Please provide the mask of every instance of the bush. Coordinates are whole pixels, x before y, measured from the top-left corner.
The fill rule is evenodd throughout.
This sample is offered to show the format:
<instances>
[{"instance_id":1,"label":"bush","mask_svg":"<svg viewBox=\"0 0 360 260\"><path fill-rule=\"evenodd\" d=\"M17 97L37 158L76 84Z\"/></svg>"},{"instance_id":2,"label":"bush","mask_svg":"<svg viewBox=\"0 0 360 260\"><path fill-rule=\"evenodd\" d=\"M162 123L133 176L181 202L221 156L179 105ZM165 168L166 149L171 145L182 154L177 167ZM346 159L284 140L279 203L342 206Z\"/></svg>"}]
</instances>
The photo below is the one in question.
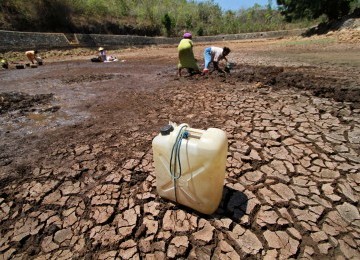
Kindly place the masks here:
<instances>
[{"instance_id":1,"label":"bush","mask_svg":"<svg viewBox=\"0 0 360 260\"><path fill-rule=\"evenodd\" d=\"M264 8L255 4L252 8L223 12L220 7L211 0L203 2L176 0L34 0L30 1L16 0L0 0L0 29L27 31L39 31L73 33L98 33L121 34L132 34L154 36L164 35L169 36L181 36L185 30L201 36L206 35L238 33L297 28L307 26L309 22L300 21L290 24L284 22L280 12L271 8L270 4Z\"/></svg>"}]
</instances>

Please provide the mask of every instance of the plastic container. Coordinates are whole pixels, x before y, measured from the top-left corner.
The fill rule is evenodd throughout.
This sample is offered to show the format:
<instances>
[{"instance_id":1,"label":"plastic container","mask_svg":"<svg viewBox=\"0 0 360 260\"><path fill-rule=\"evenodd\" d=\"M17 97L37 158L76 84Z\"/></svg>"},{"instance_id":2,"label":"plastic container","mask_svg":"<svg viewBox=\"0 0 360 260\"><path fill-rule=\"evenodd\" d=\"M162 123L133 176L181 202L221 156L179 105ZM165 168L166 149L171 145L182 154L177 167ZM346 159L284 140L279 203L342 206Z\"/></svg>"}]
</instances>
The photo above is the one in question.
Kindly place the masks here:
<instances>
[{"instance_id":1,"label":"plastic container","mask_svg":"<svg viewBox=\"0 0 360 260\"><path fill-rule=\"evenodd\" d=\"M174 123L163 128L160 134L154 138L152 144L155 168L157 192L162 197L184 205L204 214L211 214L215 212L221 202L223 190L228 144L225 132L216 128L210 128L206 130L202 130L190 128L187 124L182 124L178 126Z\"/></svg>"},{"instance_id":2,"label":"plastic container","mask_svg":"<svg viewBox=\"0 0 360 260\"><path fill-rule=\"evenodd\" d=\"M15 65L16 69L25 69L25 65L21 64L17 64Z\"/></svg>"},{"instance_id":3,"label":"plastic container","mask_svg":"<svg viewBox=\"0 0 360 260\"><path fill-rule=\"evenodd\" d=\"M42 65L43 63L43 61L41 57L40 56L36 56L38 57L35 57L35 59L38 65Z\"/></svg>"}]
</instances>

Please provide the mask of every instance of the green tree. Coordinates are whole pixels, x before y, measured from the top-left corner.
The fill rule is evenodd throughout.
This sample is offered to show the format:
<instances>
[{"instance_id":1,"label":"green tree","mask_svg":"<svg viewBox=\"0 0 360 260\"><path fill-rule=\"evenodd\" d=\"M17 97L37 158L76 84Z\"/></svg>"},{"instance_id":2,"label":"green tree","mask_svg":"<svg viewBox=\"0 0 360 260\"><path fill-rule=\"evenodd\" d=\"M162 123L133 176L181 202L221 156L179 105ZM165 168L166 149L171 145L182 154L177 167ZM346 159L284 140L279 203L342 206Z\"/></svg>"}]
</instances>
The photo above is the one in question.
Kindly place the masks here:
<instances>
[{"instance_id":1,"label":"green tree","mask_svg":"<svg viewBox=\"0 0 360 260\"><path fill-rule=\"evenodd\" d=\"M173 30L175 23L175 22L170 16L167 12L162 19L162 24L164 25L166 32L166 34L168 37L172 35Z\"/></svg>"},{"instance_id":2,"label":"green tree","mask_svg":"<svg viewBox=\"0 0 360 260\"><path fill-rule=\"evenodd\" d=\"M19 0L0 0L0 30L45 31L70 33L94 33L129 34L155 36L165 35L170 36L181 36L185 30L198 35L210 35L286 29L305 28L313 24L313 20L300 19L292 23L286 23L280 13L272 4L275 0L268 0L265 6L255 5L251 8L234 11L223 11L214 0L199 1L195 0L33 0L29 1ZM300 10L305 6L304 13L309 16L315 16L315 12L311 11L311 4L317 3L320 9L326 7L322 1L316 0L284 0L279 1L286 4L281 7L288 8L292 4ZM351 4L351 12L360 6L360 0L348 0ZM328 5L332 7L330 1L325 1ZM335 0L341 2L345 0Z\"/></svg>"},{"instance_id":3,"label":"green tree","mask_svg":"<svg viewBox=\"0 0 360 260\"><path fill-rule=\"evenodd\" d=\"M44 30L49 31L54 31L61 32L66 31L67 27L71 27L71 15L72 11L70 6L67 1L61 0L43 0L38 3L37 8L37 20L39 24Z\"/></svg>"},{"instance_id":4,"label":"green tree","mask_svg":"<svg viewBox=\"0 0 360 260\"><path fill-rule=\"evenodd\" d=\"M344 16L348 14L350 10L351 3L357 0L277 0L277 4L279 5L279 8L287 21L291 21L303 18L312 19L319 18L322 14L326 15L329 20L337 19Z\"/></svg>"}]
</instances>

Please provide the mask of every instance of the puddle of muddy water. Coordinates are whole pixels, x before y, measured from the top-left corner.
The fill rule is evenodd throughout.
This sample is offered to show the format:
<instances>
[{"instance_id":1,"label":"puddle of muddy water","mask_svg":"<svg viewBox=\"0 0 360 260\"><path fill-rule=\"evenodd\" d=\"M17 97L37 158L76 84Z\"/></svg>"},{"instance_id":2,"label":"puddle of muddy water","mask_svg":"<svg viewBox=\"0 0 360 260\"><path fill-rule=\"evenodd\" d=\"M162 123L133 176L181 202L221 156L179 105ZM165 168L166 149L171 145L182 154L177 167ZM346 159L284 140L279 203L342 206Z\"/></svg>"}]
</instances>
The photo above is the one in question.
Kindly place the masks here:
<instances>
[{"instance_id":1,"label":"puddle of muddy water","mask_svg":"<svg viewBox=\"0 0 360 260\"><path fill-rule=\"evenodd\" d=\"M14 111L6 115L0 116L0 132L5 133L9 133L22 135L26 135L34 133L40 133L47 130L57 127L72 125L85 120L89 118L89 114L86 112L78 112L67 110L59 111L53 113L49 112L43 113L34 112L28 113L20 113L20 111Z\"/></svg>"},{"instance_id":2,"label":"puddle of muddy water","mask_svg":"<svg viewBox=\"0 0 360 260\"><path fill-rule=\"evenodd\" d=\"M10 112L4 115L0 115L0 133L9 133L21 135L27 135L35 133L39 134L48 130L60 127L74 125L80 122L87 120L91 115L86 111L77 111L73 109L69 108L63 108L55 112L23 112L18 110Z\"/></svg>"},{"instance_id":3,"label":"puddle of muddy water","mask_svg":"<svg viewBox=\"0 0 360 260\"><path fill-rule=\"evenodd\" d=\"M3 80L5 88L0 88L3 92L0 91L0 133L10 133L22 135L40 132L57 127L72 125L76 124L89 118L90 112L81 108L80 104L99 97L96 93L99 86L98 82L113 79L119 75L97 73L93 75L88 73L73 76L66 74L62 77L58 77L58 72L51 72L59 65L44 67L42 77L35 73L34 77L31 82L27 80L30 72L21 72L21 75L15 71L10 71ZM22 79L15 84L11 79L17 76ZM50 72L57 74L55 78Z\"/></svg>"}]
</instances>

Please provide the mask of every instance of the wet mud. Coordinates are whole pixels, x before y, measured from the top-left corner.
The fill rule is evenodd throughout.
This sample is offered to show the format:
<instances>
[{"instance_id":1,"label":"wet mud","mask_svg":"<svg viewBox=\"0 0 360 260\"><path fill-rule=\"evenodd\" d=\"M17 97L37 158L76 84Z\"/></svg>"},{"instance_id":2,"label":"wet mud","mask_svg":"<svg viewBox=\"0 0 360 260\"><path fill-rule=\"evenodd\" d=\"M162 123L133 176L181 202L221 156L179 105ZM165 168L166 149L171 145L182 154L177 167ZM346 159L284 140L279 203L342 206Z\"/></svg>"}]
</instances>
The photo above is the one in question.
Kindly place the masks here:
<instances>
[{"instance_id":1,"label":"wet mud","mask_svg":"<svg viewBox=\"0 0 360 260\"><path fill-rule=\"evenodd\" d=\"M315 67L305 67L295 68L291 67L259 66L247 66L239 65L234 76L241 81L249 82L250 83L254 82L260 85L269 86L278 89L283 89L294 88L311 91L313 95L320 97L330 98L340 102L351 102L353 107L359 109L360 107L360 92L359 83L353 80L351 76L346 78L331 74L325 71L321 71Z\"/></svg>"},{"instance_id":2,"label":"wet mud","mask_svg":"<svg viewBox=\"0 0 360 260\"><path fill-rule=\"evenodd\" d=\"M33 95L25 93L19 92L2 92L4 93L0 93L0 114L3 114L10 111L19 110L24 111L28 111L32 108L37 106L46 104L50 102L53 98L53 94L43 94Z\"/></svg>"}]
</instances>

